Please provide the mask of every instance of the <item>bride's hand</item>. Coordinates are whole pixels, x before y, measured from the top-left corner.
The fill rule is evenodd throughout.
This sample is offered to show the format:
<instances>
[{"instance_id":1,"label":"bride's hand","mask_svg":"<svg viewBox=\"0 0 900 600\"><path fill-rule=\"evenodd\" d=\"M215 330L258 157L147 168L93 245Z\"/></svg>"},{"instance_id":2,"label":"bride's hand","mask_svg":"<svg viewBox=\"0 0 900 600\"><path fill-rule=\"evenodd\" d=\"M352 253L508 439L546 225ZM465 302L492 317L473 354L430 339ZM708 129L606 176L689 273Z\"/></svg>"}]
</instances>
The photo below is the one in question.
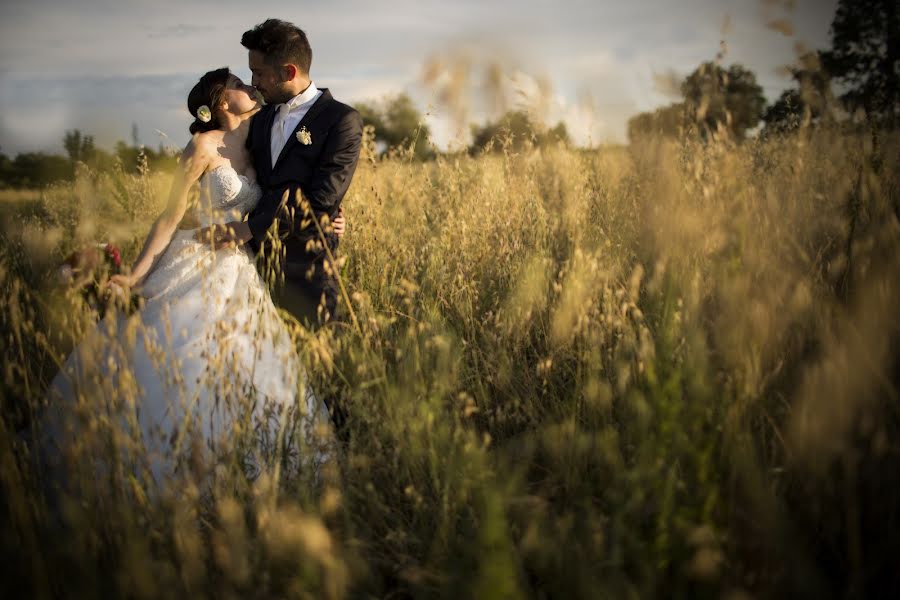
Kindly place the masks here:
<instances>
[{"instance_id":1,"label":"bride's hand","mask_svg":"<svg viewBox=\"0 0 900 600\"><path fill-rule=\"evenodd\" d=\"M119 274L110 276L109 281L112 284L116 284L122 287L128 288L132 287L136 284L136 280L131 275Z\"/></svg>"},{"instance_id":2,"label":"bride's hand","mask_svg":"<svg viewBox=\"0 0 900 600\"><path fill-rule=\"evenodd\" d=\"M138 279L131 275L118 274L110 276L107 286L109 291L118 295L129 295L138 284Z\"/></svg>"}]
</instances>

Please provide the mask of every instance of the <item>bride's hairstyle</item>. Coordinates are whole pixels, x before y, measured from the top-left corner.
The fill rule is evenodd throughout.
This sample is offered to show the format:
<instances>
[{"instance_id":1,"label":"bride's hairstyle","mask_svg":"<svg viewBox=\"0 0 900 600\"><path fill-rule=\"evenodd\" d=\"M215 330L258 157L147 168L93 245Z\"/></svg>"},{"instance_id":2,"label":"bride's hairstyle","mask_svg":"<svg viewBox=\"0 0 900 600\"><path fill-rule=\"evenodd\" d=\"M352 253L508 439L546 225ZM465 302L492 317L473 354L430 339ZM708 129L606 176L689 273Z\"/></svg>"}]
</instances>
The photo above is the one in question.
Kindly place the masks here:
<instances>
[{"instance_id":1,"label":"bride's hairstyle","mask_svg":"<svg viewBox=\"0 0 900 600\"><path fill-rule=\"evenodd\" d=\"M187 104L189 112L195 119L190 126L191 135L213 130L220 127L216 109L221 101L222 95L226 88L230 70L226 67L207 72L201 77L197 84L193 87L188 95ZM198 110L205 105L210 111L211 117L209 121L205 122L198 117Z\"/></svg>"},{"instance_id":2,"label":"bride's hairstyle","mask_svg":"<svg viewBox=\"0 0 900 600\"><path fill-rule=\"evenodd\" d=\"M290 63L298 66L305 76L309 74L312 58L312 50L305 32L292 23L277 19L269 19L247 31L242 36L241 43L246 49L258 51L265 56L266 60L274 66Z\"/></svg>"}]
</instances>

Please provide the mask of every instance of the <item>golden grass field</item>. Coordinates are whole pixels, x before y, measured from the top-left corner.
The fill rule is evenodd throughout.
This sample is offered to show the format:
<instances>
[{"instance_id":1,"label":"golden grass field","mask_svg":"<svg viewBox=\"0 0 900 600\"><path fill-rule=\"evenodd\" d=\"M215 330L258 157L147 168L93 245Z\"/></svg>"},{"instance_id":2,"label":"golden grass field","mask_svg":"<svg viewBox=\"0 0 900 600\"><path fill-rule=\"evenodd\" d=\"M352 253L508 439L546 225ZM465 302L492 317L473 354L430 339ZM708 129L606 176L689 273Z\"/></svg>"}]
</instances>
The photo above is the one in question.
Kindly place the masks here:
<instances>
[{"instance_id":1,"label":"golden grass field","mask_svg":"<svg viewBox=\"0 0 900 600\"><path fill-rule=\"evenodd\" d=\"M37 597L319 597L628 598L879 597L880 590L900 589L896 567L900 548L900 403L900 138L821 130L773 141L653 142L583 152L559 147L477 157L443 157L428 163L364 155L344 204L351 228L341 245L342 279L353 311L343 304L343 321L315 334L294 330L296 342L317 388L343 390L350 416L350 440L322 470L276 458L260 477L248 479L230 454L211 473L189 470L181 485L157 494L117 453L115 402L83 399L87 425L66 492L51 503L18 432L36 427L48 383L73 345L93 326L90 317L52 276L65 256L83 241L113 240L130 263L165 198L167 174L103 175L82 171L74 183L37 192L1 192L0 311L4 377L0 431L3 591ZM92 459L115 465L96 477Z\"/></svg>"}]
</instances>

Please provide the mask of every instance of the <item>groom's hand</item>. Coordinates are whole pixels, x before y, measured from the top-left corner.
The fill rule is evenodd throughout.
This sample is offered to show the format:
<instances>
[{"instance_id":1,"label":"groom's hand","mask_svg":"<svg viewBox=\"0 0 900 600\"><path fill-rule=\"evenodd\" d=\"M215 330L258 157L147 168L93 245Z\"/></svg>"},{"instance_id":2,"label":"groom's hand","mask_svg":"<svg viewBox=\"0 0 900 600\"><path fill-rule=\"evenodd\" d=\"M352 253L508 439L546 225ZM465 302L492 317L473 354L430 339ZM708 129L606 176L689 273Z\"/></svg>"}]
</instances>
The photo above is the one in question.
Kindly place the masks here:
<instances>
[{"instance_id":1,"label":"groom's hand","mask_svg":"<svg viewBox=\"0 0 900 600\"><path fill-rule=\"evenodd\" d=\"M342 206L341 206L338 213L337 217L331 223L333 231L338 238L341 239L344 237L346 230L346 219L345 219Z\"/></svg>"},{"instance_id":2,"label":"groom's hand","mask_svg":"<svg viewBox=\"0 0 900 600\"><path fill-rule=\"evenodd\" d=\"M217 250L228 247L235 247L243 244L250 240L252 235L247 222L231 222L224 225L215 225L199 229L194 235L195 239L203 243L210 244Z\"/></svg>"}]
</instances>

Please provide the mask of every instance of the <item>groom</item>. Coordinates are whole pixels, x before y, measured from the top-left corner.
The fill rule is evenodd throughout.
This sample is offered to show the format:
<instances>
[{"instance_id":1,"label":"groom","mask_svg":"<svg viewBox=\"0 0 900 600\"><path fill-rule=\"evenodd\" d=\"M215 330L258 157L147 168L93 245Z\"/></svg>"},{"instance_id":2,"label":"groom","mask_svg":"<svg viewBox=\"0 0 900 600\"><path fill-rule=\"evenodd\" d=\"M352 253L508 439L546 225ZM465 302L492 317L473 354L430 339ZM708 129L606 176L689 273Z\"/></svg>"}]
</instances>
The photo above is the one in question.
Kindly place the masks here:
<instances>
[{"instance_id":1,"label":"groom","mask_svg":"<svg viewBox=\"0 0 900 600\"><path fill-rule=\"evenodd\" d=\"M269 19L243 34L241 44L248 49L252 83L267 103L252 119L247 144L263 194L255 210L251 212L247 222L230 222L227 235L216 235L216 246L249 243L257 253L271 252L270 230L282 240L284 281L272 290L274 302L311 328L321 325L334 316L338 297L337 268L332 262L339 240L329 225L337 215L356 168L362 139L362 120L357 110L334 99L328 89L320 89L309 79L312 51L305 33L293 24L277 19Z\"/></svg>"}]
</instances>

